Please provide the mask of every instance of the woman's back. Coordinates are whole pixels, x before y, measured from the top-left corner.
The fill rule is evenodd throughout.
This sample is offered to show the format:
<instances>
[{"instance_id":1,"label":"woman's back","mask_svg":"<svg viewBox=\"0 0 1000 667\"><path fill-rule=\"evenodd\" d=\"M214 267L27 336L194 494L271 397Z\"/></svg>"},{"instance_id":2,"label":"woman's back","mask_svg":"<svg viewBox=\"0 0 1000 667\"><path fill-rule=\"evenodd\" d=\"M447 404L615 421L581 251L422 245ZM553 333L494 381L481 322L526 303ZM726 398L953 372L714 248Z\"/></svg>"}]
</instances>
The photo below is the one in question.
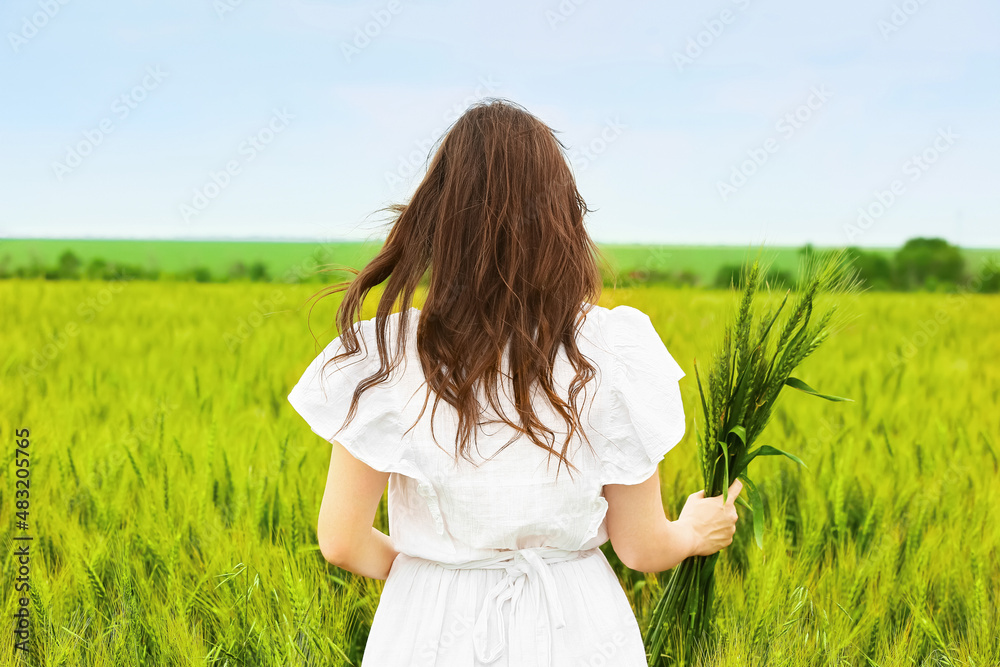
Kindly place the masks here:
<instances>
[{"instance_id":1,"label":"woman's back","mask_svg":"<svg viewBox=\"0 0 1000 667\"><path fill-rule=\"evenodd\" d=\"M636 484L650 478L664 454L680 440L686 426L677 381L685 374L668 353L646 314L625 305L610 309L594 306L580 325L576 345L598 371L580 395L581 421L592 448L575 436L566 454L575 470L557 469L557 459L492 414L495 421L480 429L469 453L475 463L454 455L458 412L442 400L438 405L431 434L431 397L424 412L425 384L416 349L417 308L410 309L408 341L402 363L388 381L363 393L354 420L339 433L356 384L379 368L373 320L361 321L362 354L327 366L321 383L319 369L341 349L338 338L314 360L287 398L318 435L341 443L352 455L375 469L389 474L389 527L393 546L399 553L388 576L365 655L365 665L474 665L496 657L495 665L646 664L636 621L613 571L598 547L608 540L604 484ZM565 425L541 394L531 402L539 419L554 431L557 451L566 435ZM553 382L564 399L575 371L561 352L553 368ZM498 392L508 417L516 414L507 392ZM390 341L397 334L398 312L389 318Z\"/></svg>"}]
</instances>

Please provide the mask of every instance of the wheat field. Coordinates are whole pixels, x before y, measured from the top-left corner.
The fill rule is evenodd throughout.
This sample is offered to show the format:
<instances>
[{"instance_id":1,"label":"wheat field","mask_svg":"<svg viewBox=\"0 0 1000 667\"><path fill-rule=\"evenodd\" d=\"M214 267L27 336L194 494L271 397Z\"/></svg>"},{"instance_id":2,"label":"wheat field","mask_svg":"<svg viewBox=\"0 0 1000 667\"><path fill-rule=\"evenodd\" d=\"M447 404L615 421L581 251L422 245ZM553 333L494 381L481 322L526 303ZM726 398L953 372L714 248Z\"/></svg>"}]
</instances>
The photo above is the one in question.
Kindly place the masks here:
<instances>
[{"instance_id":1,"label":"wheat field","mask_svg":"<svg viewBox=\"0 0 1000 667\"><path fill-rule=\"evenodd\" d=\"M14 644L18 609L25 605L29 615L28 653L4 650L0 665L358 665L383 582L358 578L325 562L316 546L315 527L330 451L289 406L284 397L319 348L307 328L309 285L9 281L0 282L3 362L0 425L8 459L0 494L4 548L3 625L9 648ZM1000 665L1000 363L1000 296L870 292L851 305L858 316L803 365L799 376L821 391L854 399L853 403L831 403L784 391L762 442L796 453L809 468L772 457L753 464L768 514L761 553L745 520L717 567L718 643L697 661L707 667L774 665ZM675 519L686 496L701 487L694 440L694 359L708 361L734 297L724 291L652 288L606 291L600 305L629 304L649 314L671 352L688 374L682 381L689 431L660 467L667 515ZM642 627L660 585L658 577L625 570L605 545ZM310 316L319 347L332 340L336 297L321 300ZM23 467L30 476L28 504L16 491ZM384 498L376 522L387 531ZM16 554L29 543L27 564Z\"/></svg>"}]
</instances>

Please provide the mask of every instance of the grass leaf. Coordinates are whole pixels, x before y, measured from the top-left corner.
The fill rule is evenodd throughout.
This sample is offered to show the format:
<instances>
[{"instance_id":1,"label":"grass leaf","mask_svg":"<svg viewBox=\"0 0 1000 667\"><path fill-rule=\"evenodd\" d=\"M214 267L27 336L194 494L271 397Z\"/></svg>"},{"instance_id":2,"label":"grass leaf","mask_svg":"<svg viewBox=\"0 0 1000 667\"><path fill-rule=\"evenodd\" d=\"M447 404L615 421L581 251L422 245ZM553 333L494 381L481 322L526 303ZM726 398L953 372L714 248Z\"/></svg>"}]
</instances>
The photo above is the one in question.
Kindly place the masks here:
<instances>
[{"instance_id":1,"label":"grass leaf","mask_svg":"<svg viewBox=\"0 0 1000 667\"><path fill-rule=\"evenodd\" d=\"M764 445L748 453L742 463L741 469L745 469L753 459L759 456L775 456L777 455L784 456L807 468L806 464L796 456L790 453L772 446Z\"/></svg>"},{"instance_id":2,"label":"grass leaf","mask_svg":"<svg viewBox=\"0 0 1000 667\"><path fill-rule=\"evenodd\" d=\"M848 401L853 402L853 399L845 398L822 394L818 392L804 382L794 377L788 377L785 381L785 385L790 386L803 392L809 394L832 401Z\"/></svg>"},{"instance_id":3,"label":"grass leaf","mask_svg":"<svg viewBox=\"0 0 1000 667\"><path fill-rule=\"evenodd\" d=\"M753 515L754 538L759 548L763 551L763 503L758 489L754 483L745 474L741 474L739 478L744 484L747 489Z\"/></svg>"}]
</instances>

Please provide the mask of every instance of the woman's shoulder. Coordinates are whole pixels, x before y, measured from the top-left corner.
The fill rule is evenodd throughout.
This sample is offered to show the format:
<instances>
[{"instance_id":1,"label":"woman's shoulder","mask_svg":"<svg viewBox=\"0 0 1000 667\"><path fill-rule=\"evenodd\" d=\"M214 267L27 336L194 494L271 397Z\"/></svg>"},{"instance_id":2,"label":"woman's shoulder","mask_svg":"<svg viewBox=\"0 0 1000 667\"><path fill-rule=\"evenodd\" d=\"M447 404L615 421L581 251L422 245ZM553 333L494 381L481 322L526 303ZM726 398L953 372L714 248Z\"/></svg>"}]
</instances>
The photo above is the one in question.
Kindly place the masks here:
<instances>
[{"instance_id":1,"label":"woman's shoulder","mask_svg":"<svg viewBox=\"0 0 1000 667\"><path fill-rule=\"evenodd\" d=\"M577 342L613 354L625 348L647 347L662 343L647 313L635 307L621 304L610 308L596 304L586 302L581 304L580 322L577 331ZM414 306L406 310L407 350L412 354L416 336L416 331L422 311ZM401 328L400 324L404 311L399 311L391 314L387 320L387 340L392 341ZM375 335L375 317L360 321L362 335L374 345Z\"/></svg>"},{"instance_id":2,"label":"woman's shoulder","mask_svg":"<svg viewBox=\"0 0 1000 667\"><path fill-rule=\"evenodd\" d=\"M407 309L393 312L386 317L387 333L396 333L400 326L400 323L405 315L407 322L407 329L413 329L416 325L422 311L416 307L411 307ZM377 321L377 315L369 318L359 320L356 325L361 327L363 333L374 332Z\"/></svg>"},{"instance_id":3,"label":"woman's shoulder","mask_svg":"<svg viewBox=\"0 0 1000 667\"><path fill-rule=\"evenodd\" d=\"M394 348L396 338L402 329L401 324L405 312L408 338L414 336L421 311L414 306L403 311L396 311L389 314L386 318L386 341L390 351ZM377 327L377 315L369 318L359 320L353 324L361 349L362 356L368 350L376 354L377 346L376 339ZM341 341L341 335L336 339Z\"/></svg>"},{"instance_id":4,"label":"woman's shoulder","mask_svg":"<svg viewBox=\"0 0 1000 667\"><path fill-rule=\"evenodd\" d=\"M609 308L598 304L584 303L582 307L582 311L586 320L604 324L611 323L616 324L621 322L640 321L649 321L649 315L642 310L630 305L620 304Z\"/></svg>"},{"instance_id":5,"label":"woman's shoulder","mask_svg":"<svg viewBox=\"0 0 1000 667\"><path fill-rule=\"evenodd\" d=\"M579 330L581 337L609 352L613 352L622 346L634 341L642 341L649 342L649 331L656 331L648 314L632 306L622 304L610 308L594 304L585 304L583 311L584 318Z\"/></svg>"}]
</instances>

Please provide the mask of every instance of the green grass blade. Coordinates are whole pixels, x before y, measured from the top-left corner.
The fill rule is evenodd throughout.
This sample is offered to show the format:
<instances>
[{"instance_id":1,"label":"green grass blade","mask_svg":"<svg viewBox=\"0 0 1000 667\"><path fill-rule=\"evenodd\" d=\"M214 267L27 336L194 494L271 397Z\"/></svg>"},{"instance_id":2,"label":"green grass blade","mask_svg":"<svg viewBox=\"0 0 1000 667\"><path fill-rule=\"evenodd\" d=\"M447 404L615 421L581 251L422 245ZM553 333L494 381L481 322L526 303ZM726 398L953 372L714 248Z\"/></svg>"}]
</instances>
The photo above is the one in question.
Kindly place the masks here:
<instances>
[{"instance_id":1,"label":"green grass blade","mask_svg":"<svg viewBox=\"0 0 1000 667\"><path fill-rule=\"evenodd\" d=\"M763 506L762 499L756 486L745 474L741 474L739 478L747 488L749 498L752 509L754 534L755 540L759 548L763 551Z\"/></svg>"},{"instance_id":2,"label":"green grass blade","mask_svg":"<svg viewBox=\"0 0 1000 667\"><path fill-rule=\"evenodd\" d=\"M728 447L724 440L720 440L719 444L723 451L724 471L725 476L722 490L724 502L727 502L728 488L730 484L729 479L729 458Z\"/></svg>"},{"instance_id":3,"label":"green grass blade","mask_svg":"<svg viewBox=\"0 0 1000 667\"><path fill-rule=\"evenodd\" d=\"M844 401L848 401L853 402L853 399L827 395L820 393L799 379L793 377L789 377L785 380L784 384L804 392L827 400L839 402Z\"/></svg>"},{"instance_id":4,"label":"green grass blade","mask_svg":"<svg viewBox=\"0 0 1000 667\"><path fill-rule=\"evenodd\" d=\"M790 453L768 445L764 445L749 453L746 458L742 467L744 469L748 466L751 461L758 456L784 456L807 468L806 464L796 456Z\"/></svg>"},{"instance_id":5,"label":"green grass blade","mask_svg":"<svg viewBox=\"0 0 1000 667\"><path fill-rule=\"evenodd\" d=\"M785 295L781 303L778 307L766 328L763 331L760 337L759 336L760 341L765 341L769 333L787 302L791 290L786 290Z\"/></svg>"},{"instance_id":6,"label":"green grass blade","mask_svg":"<svg viewBox=\"0 0 1000 667\"><path fill-rule=\"evenodd\" d=\"M710 416L702 385L698 371L697 361L695 359L694 367L697 385L706 422L710 419Z\"/></svg>"}]
</instances>

